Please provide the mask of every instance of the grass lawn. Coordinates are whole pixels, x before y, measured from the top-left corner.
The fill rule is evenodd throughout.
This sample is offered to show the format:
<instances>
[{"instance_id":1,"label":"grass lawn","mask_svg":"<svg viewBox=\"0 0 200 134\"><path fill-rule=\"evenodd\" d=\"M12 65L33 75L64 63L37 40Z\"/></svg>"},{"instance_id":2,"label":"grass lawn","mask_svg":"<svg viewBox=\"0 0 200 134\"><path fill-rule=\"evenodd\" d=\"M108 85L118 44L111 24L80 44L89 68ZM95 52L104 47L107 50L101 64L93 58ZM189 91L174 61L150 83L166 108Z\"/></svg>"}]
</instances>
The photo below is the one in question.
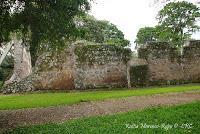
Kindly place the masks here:
<instances>
[{"instance_id":1,"label":"grass lawn","mask_svg":"<svg viewBox=\"0 0 200 134\"><path fill-rule=\"evenodd\" d=\"M8 95L0 95L0 110L20 109L25 108L31 108L44 107L69 104L79 103L85 101L89 101L102 100L112 98L120 98L124 97L137 96L150 95L167 93L176 92L180 92L196 90L200 90L200 85L198 84L195 84L191 85L187 85L168 87L163 87L147 88L131 90L124 89L120 89L109 91L96 91L84 92L64 93L40 93L28 94Z\"/></svg>"},{"instance_id":2,"label":"grass lawn","mask_svg":"<svg viewBox=\"0 0 200 134\"><path fill-rule=\"evenodd\" d=\"M9 132L10 133L19 134L17 133L24 134L39 134L37 133L48 134L52 133L55 134L112 134L151 134L156 133L160 134L164 133L171 134L183 134L185 133L198 134L200 129L200 119L199 121L200 113L200 102L194 102L192 103L178 106L153 108L140 111L136 111L122 114L118 114L110 116L98 117L94 117L69 121L65 123L61 124L51 124L35 126L20 128L15 129Z\"/></svg>"}]
</instances>

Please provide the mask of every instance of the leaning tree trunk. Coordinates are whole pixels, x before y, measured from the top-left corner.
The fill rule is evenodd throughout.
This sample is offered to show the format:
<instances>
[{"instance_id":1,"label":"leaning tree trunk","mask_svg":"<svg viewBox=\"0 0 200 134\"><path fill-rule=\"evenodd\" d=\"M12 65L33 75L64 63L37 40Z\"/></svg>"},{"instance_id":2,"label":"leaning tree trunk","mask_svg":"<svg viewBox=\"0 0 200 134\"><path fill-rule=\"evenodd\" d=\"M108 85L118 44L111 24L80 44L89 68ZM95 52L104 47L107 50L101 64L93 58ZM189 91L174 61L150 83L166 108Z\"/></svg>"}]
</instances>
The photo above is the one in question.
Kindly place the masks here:
<instances>
[{"instance_id":1,"label":"leaning tree trunk","mask_svg":"<svg viewBox=\"0 0 200 134\"><path fill-rule=\"evenodd\" d=\"M13 37L14 49L13 55L14 59L14 65L13 74L9 80L5 82L5 84L9 84L14 82L18 82L30 75L32 72L31 57L30 52L28 48L24 42L23 43L22 39L17 39L17 37L15 36Z\"/></svg>"}]
</instances>

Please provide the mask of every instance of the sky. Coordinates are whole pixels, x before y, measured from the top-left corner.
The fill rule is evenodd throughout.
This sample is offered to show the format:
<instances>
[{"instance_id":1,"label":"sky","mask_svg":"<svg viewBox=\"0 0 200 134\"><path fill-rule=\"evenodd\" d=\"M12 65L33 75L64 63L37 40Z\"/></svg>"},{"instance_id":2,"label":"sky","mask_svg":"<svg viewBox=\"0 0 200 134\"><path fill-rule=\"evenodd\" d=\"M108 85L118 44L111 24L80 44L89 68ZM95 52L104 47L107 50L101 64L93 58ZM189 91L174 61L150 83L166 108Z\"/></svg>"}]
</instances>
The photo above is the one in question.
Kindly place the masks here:
<instances>
[{"instance_id":1,"label":"sky","mask_svg":"<svg viewBox=\"0 0 200 134\"><path fill-rule=\"evenodd\" d=\"M133 51L135 47L135 46L134 42L136 38L136 35L139 29L146 26L155 26L157 23L156 17L159 10L162 6L154 5L151 3L155 0L93 0L96 1L92 4L92 8L90 12L91 15L100 20L107 20L114 24L125 34L125 38L131 41L131 47ZM198 33L193 36L196 39L200 39L200 33ZM192 2L196 2L200 1L200 0L186 0Z\"/></svg>"}]
</instances>

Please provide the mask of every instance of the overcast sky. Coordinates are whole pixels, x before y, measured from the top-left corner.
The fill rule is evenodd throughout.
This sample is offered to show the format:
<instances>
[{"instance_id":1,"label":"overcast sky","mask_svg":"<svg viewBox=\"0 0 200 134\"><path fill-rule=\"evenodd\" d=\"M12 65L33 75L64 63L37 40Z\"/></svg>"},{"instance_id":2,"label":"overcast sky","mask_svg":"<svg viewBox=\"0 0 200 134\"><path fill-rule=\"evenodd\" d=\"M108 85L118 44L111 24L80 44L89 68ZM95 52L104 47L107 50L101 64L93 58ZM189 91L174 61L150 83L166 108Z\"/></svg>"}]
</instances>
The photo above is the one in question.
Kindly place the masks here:
<instances>
[{"instance_id":1,"label":"overcast sky","mask_svg":"<svg viewBox=\"0 0 200 134\"><path fill-rule=\"evenodd\" d=\"M141 27L150 26L154 26L158 23L157 22L155 18L159 9L158 5L150 6L150 0L104 0L93 0L95 1L92 5L92 9L90 13L98 19L101 20L107 20L111 22L116 25L120 30L124 32L126 38L131 41L132 45L132 48L134 48L134 42L136 35L138 31ZM199 38L200 40L200 34L196 35L195 34L195 38ZM187 0L190 1L194 1L192 2L200 1L200 0Z\"/></svg>"}]
</instances>

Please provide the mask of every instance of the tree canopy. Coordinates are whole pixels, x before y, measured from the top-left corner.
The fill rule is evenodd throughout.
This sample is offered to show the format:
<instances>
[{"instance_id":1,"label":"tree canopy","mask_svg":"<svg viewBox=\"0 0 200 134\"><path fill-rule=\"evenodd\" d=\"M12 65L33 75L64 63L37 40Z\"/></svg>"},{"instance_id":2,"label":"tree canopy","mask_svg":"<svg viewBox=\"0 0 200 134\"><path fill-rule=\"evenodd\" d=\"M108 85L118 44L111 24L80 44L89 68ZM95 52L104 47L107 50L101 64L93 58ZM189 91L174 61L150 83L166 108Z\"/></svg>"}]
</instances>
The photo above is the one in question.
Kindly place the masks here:
<instances>
[{"instance_id":1,"label":"tree canopy","mask_svg":"<svg viewBox=\"0 0 200 134\"><path fill-rule=\"evenodd\" d=\"M73 20L74 16L80 15L89 9L89 4L90 0L1 0L0 3L0 42L7 41L9 37L10 32L20 32L25 38L28 34L30 36L30 40L36 44L43 40L47 40L50 42L57 42L61 41L65 38L71 38L72 36L76 36L76 29L75 24Z\"/></svg>"},{"instance_id":2,"label":"tree canopy","mask_svg":"<svg viewBox=\"0 0 200 134\"><path fill-rule=\"evenodd\" d=\"M143 27L145 28L140 28L136 36L136 38L135 42L137 45L141 45L144 44L149 41L157 41L158 37L158 32L156 28L154 27Z\"/></svg>"},{"instance_id":3,"label":"tree canopy","mask_svg":"<svg viewBox=\"0 0 200 134\"><path fill-rule=\"evenodd\" d=\"M200 28L197 24L197 21L200 17L200 8L192 3L191 3L183 1L181 2L173 2L166 4L166 5L163 9L159 11L157 19L159 20L159 22L157 26L153 27L148 27L142 28L138 31L137 38L135 42L139 45L144 44L148 41L167 41L174 45L176 47L181 47L184 43L185 40L190 39L192 34Z\"/></svg>"},{"instance_id":4,"label":"tree canopy","mask_svg":"<svg viewBox=\"0 0 200 134\"><path fill-rule=\"evenodd\" d=\"M115 45L124 47L129 46L130 42L129 41L125 39L123 32L117 28L117 26L107 21L102 20L98 20L93 17L94 16L87 15L85 16L80 18L79 17L77 21L79 22L79 28L80 34L81 32L80 38L83 39L94 42L101 43L109 45Z\"/></svg>"},{"instance_id":5,"label":"tree canopy","mask_svg":"<svg viewBox=\"0 0 200 134\"><path fill-rule=\"evenodd\" d=\"M18 33L13 35L19 35L23 42L30 45L31 56L33 65L37 57L36 53L40 44L43 42L48 42L49 47L55 48L59 47L59 48L63 46L66 39L75 39L78 35L78 30L74 21L74 17L84 15L86 11L90 10L90 2L93 0L1 0L0 3L0 44L3 42L8 42L10 38L11 33Z\"/></svg>"},{"instance_id":6,"label":"tree canopy","mask_svg":"<svg viewBox=\"0 0 200 134\"><path fill-rule=\"evenodd\" d=\"M183 2L172 2L168 4L160 11L159 12L158 16L159 24L164 28L168 29L169 32L170 30L171 36L171 41L177 45L175 46L181 46L183 43L183 41L191 37L191 34L198 30L200 28L196 23L197 21L200 17L200 8L193 4L185 1L181 1Z\"/></svg>"}]
</instances>

